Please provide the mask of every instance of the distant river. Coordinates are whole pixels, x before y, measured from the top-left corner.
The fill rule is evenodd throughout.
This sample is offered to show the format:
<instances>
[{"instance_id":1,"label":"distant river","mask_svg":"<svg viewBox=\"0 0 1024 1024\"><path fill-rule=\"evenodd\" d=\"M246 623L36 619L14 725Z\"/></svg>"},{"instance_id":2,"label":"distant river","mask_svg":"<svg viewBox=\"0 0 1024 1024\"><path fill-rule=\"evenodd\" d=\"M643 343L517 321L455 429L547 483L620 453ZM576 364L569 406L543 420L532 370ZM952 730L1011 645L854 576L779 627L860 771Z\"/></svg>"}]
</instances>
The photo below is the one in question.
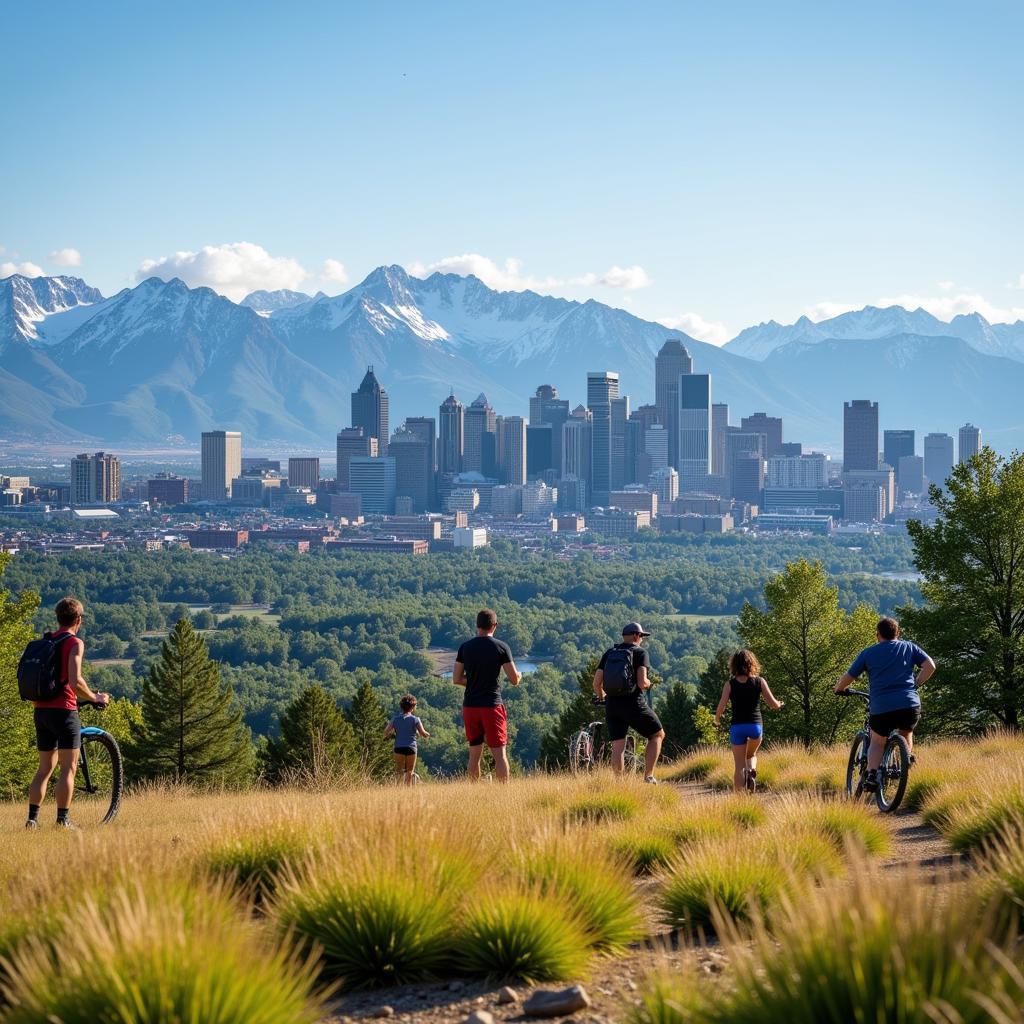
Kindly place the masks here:
<instances>
[{"instance_id":1,"label":"distant river","mask_svg":"<svg viewBox=\"0 0 1024 1024\"><path fill-rule=\"evenodd\" d=\"M515 660L516 667L523 675L535 672L540 667L540 663L536 663L526 660ZM441 677L447 679L452 678L452 671L441 672Z\"/></svg>"}]
</instances>

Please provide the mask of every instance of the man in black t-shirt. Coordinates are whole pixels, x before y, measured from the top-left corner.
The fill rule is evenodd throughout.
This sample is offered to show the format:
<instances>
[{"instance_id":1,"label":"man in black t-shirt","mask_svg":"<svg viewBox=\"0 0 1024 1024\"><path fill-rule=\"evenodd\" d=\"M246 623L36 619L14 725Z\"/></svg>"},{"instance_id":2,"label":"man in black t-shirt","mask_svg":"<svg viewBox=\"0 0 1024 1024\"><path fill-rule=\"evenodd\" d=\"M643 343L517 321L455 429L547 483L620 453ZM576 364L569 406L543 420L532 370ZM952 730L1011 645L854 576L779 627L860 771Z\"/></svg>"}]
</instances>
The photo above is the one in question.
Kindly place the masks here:
<instances>
[{"instance_id":1,"label":"man in black t-shirt","mask_svg":"<svg viewBox=\"0 0 1024 1024\"><path fill-rule=\"evenodd\" d=\"M593 682L594 696L605 701L607 726L612 746L612 767L617 774L624 771L624 752L628 730L632 728L647 740L645 756L645 781L655 785L654 769L657 763L665 734L661 722L646 701L645 694L650 687L649 675L650 663L649 653L642 648L643 639L650 635L636 622L631 622L622 629L623 642L605 652L600 661ZM604 688L605 677L604 671L610 655L616 650L625 650L632 654L632 690L622 695L607 695Z\"/></svg>"},{"instance_id":2,"label":"man in black t-shirt","mask_svg":"<svg viewBox=\"0 0 1024 1024\"><path fill-rule=\"evenodd\" d=\"M465 687L463 718L467 738L470 748L468 770L469 777L475 780L480 778L480 761L485 740L494 757L496 774L499 782L508 782L509 764L507 756L507 718L501 694L501 674L503 670L512 686L519 686L522 676L517 672L509 646L493 636L498 623L495 613L488 608L477 614L477 636L461 645L457 654L453 672L453 684Z\"/></svg>"}]
</instances>

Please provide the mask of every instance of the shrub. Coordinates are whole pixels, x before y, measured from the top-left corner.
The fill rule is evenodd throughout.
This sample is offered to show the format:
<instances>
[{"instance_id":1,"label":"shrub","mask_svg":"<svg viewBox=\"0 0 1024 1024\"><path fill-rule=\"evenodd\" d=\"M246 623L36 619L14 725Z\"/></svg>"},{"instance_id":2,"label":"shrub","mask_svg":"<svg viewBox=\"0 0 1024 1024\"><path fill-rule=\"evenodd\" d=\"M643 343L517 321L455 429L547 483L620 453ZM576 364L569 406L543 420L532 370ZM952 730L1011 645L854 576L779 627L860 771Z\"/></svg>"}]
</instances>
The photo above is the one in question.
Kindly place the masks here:
<instances>
[{"instance_id":1,"label":"shrub","mask_svg":"<svg viewBox=\"0 0 1024 1024\"><path fill-rule=\"evenodd\" d=\"M704 781L722 763L723 757L721 752L715 749L701 748L677 761L663 773L664 778L671 780L686 781Z\"/></svg>"},{"instance_id":2,"label":"shrub","mask_svg":"<svg viewBox=\"0 0 1024 1024\"><path fill-rule=\"evenodd\" d=\"M982 891L987 904L995 911L1001 921L1014 925L1020 933L1024 933L1024 819L1020 819L1004 832L1002 839L988 848L981 866Z\"/></svg>"},{"instance_id":3,"label":"shrub","mask_svg":"<svg viewBox=\"0 0 1024 1024\"><path fill-rule=\"evenodd\" d=\"M1019 776L988 786L980 785L970 802L956 803L949 807L938 826L955 850L962 852L976 851L991 843L999 842L1005 834L1013 829L1015 822L1024 817L1024 777Z\"/></svg>"},{"instance_id":4,"label":"shrub","mask_svg":"<svg viewBox=\"0 0 1024 1024\"><path fill-rule=\"evenodd\" d=\"M889 831L865 805L845 802L825 804L812 803L794 806L791 820L821 834L831 842L839 853L843 853L848 843L854 843L871 855L881 855L890 852L892 841Z\"/></svg>"},{"instance_id":5,"label":"shrub","mask_svg":"<svg viewBox=\"0 0 1024 1024\"><path fill-rule=\"evenodd\" d=\"M730 803L725 812L726 819L745 829L752 829L764 824L767 819L767 813L762 805L751 801L740 795L735 801Z\"/></svg>"},{"instance_id":6,"label":"shrub","mask_svg":"<svg viewBox=\"0 0 1024 1024\"><path fill-rule=\"evenodd\" d=\"M697 980L691 971L686 971L682 978L678 973L654 975L642 993L640 1005L633 1010L631 1017L633 1024L691 1024L697 1020L702 1001L697 988Z\"/></svg>"},{"instance_id":7,"label":"shrub","mask_svg":"<svg viewBox=\"0 0 1024 1024\"><path fill-rule=\"evenodd\" d=\"M506 892L488 896L470 909L462 923L456 942L459 967L469 973L495 979L518 978L531 983L569 978L578 972L586 962L588 945L584 927L573 913L560 903L533 892Z\"/></svg>"},{"instance_id":8,"label":"shrub","mask_svg":"<svg viewBox=\"0 0 1024 1024\"><path fill-rule=\"evenodd\" d=\"M614 792L589 796L573 801L566 810L565 815L566 821L585 824L594 824L612 820L627 820L636 816L642 806L640 800L631 794Z\"/></svg>"},{"instance_id":9,"label":"shrub","mask_svg":"<svg viewBox=\"0 0 1024 1024\"><path fill-rule=\"evenodd\" d=\"M216 877L228 879L242 889L253 893L259 901L273 893L283 872L297 865L308 855L310 836L306 830L286 825L281 825L258 831L247 831L214 843L199 858L199 866Z\"/></svg>"},{"instance_id":10,"label":"shrub","mask_svg":"<svg viewBox=\"0 0 1024 1024\"><path fill-rule=\"evenodd\" d=\"M625 862L635 875L646 875L651 873L657 868L666 866L671 860L677 848L677 843L672 835L665 831L653 831L637 826L611 840L610 845L614 854Z\"/></svg>"},{"instance_id":11,"label":"shrub","mask_svg":"<svg viewBox=\"0 0 1024 1024\"><path fill-rule=\"evenodd\" d=\"M217 1019L218 1024L313 1024L323 1013L313 996L314 972L312 964L298 962L285 943L272 951L259 932L221 891L201 885L189 888L165 884L161 887L136 885L110 893L102 906L87 894L59 923L59 931L74 938L74 955L59 957L47 942L37 939L24 942L11 958L6 993L10 1006L4 1021L25 1024L46 1020L75 1024L98 1021L143 1024Z\"/></svg>"}]
</instances>

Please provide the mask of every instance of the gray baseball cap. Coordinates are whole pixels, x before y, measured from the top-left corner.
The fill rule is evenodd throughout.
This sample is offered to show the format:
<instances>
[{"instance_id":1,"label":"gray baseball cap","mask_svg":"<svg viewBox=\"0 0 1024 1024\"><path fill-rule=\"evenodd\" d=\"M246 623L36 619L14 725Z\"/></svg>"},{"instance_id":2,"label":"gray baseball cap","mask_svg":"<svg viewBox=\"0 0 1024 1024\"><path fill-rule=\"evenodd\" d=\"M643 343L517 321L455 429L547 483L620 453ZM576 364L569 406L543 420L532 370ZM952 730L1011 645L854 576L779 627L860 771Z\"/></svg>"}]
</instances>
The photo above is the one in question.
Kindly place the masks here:
<instances>
[{"instance_id":1,"label":"gray baseball cap","mask_svg":"<svg viewBox=\"0 0 1024 1024\"><path fill-rule=\"evenodd\" d=\"M650 633L642 629L641 625L637 622L630 622L622 630L622 635L640 635L646 637L651 635Z\"/></svg>"}]
</instances>

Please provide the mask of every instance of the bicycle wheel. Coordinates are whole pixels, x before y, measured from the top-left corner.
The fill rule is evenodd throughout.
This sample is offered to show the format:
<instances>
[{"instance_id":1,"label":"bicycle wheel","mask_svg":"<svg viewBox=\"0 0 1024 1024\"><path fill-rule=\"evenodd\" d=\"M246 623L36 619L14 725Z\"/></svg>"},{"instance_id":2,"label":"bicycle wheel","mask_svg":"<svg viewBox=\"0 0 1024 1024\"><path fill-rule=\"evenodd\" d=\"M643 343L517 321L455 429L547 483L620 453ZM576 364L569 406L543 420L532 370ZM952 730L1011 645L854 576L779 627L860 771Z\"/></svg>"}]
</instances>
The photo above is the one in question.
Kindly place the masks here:
<instances>
[{"instance_id":1,"label":"bicycle wheel","mask_svg":"<svg viewBox=\"0 0 1024 1024\"><path fill-rule=\"evenodd\" d=\"M588 770L591 766L592 761L591 754L591 743L589 733L585 730L581 730L571 736L569 743L569 765L572 772L576 773Z\"/></svg>"},{"instance_id":2,"label":"bicycle wheel","mask_svg":"<svg viewBox=\"0 0 1024 1024\"><path fill-rule=\"evenodd\" d=\"M861 799L863 792L864 774L866 770L869 738L861 731L855 738L851 747L846 776L846 794L848 798Z\"/></svg>"},{"instance_id":3,"label":"bicycle wheel","mask_svg":"<svg viewBox=\"0 0 1024 1024\"><path fill-rule=\"evenodd\" d=\"M636 738L630 733L626 738L624 750L624 773L635 773L644 766L644 760L637 751Z\"/></svg>"},{"instance_id":4,"label":"bicycle wheel","mask_svg":"<svg viewBox=\"0 0 1024 1024\"><path fill-rule=\"evenodd\" d=\"M887 813L894 812L899 806L903 798L907 785L910 761L909 749L903 737L895 733L887 740L878 774L879 787L875 797L880 811Z\"/></svg>"},{"instance_id":5,"label":"bicycle wheel","mask_svg":"<svg viewBox=\"0 0 1024 1024\"><path fill-rule=\"evenodd\" d=\"M84 826L104 824L112 821L118 812L123 790L123 764L120 749L114 737L100 729L87 728L82 730L82 749L78 770L76 774L72 811L72 820Z\"/></svg>"}]
</instances>

